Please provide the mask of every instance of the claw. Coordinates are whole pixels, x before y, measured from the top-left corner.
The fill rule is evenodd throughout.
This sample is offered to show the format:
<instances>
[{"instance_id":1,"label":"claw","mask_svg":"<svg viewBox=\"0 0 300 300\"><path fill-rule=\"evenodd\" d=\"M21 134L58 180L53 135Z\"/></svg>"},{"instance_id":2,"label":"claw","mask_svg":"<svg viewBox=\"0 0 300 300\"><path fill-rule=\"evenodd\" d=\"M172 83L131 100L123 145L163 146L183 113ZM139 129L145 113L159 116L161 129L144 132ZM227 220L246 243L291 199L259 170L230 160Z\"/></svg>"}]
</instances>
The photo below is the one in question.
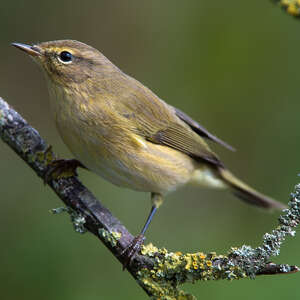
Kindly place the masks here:
<instances>
[{"instance_id":1,"label":"claw","mask_svg":"<svg viewBox=\"0 0 300 300\"><path fill-rule=\"evenodd\" d=\"M139 234L139 235L135 237L129 245L121 252L120 256L123 257L124 257L123 264L123 271L130 265L133 260L135 256L140 250L142 245L143 245L145 238L146 237L142 234Z\"/></svg>"},{"instance_id":2,"label":"claw","mask_svg":"<svg viewBox=\"0 0 300 300\"><path fill-rule=\"evenodd\" d=\"M53 161L48 165L48 166L44 176L44 183L46 184L50 182L50 180L59 178L60 176L61 178L64 173L69 173L64 177L78 176L76 169L79 167L85 168L78 160L74 159L58 159Z\"/></svg>"}]
</instances>

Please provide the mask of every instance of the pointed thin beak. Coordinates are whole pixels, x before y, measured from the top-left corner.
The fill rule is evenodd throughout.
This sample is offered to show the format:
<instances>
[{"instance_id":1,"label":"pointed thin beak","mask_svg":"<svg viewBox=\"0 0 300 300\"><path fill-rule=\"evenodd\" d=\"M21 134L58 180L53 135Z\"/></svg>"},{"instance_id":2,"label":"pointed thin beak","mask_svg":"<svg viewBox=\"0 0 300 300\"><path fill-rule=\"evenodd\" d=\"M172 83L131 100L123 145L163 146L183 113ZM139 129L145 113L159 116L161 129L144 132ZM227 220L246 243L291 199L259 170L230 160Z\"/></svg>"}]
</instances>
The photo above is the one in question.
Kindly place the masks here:
<instances>
[{"instance_id":1,"label":"pointed thin beak","mask_svg":"<svg viewBox=\"0 0 300 300\"><path fill-rule=\"evenodd\" d=\"M12 43L12 47L13 46L25 52L31 56L35 57L40 56L42 55L41 51L37 46L33 46L20 43Z\"/></svg>"}]
</instances>

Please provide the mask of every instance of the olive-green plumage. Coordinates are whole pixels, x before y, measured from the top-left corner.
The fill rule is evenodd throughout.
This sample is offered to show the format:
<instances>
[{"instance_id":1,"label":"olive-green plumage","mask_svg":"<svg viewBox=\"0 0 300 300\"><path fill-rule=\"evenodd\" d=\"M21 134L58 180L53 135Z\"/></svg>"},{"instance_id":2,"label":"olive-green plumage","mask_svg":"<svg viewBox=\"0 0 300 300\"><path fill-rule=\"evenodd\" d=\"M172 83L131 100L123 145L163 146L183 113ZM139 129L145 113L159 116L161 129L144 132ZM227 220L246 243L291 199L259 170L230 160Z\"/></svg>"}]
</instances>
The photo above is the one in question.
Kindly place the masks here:
<instances>
[{"instance_id":1,"label":"olive-green plumage","mask_svg":"<svg viewBox=\"0 0 300 300\"><path fill-rule=\"evenodd\" d=\"M229 146L211 134L203 127L181 111L167 104L142 84L121 71L96 49L77 41L64 40L42 43L31 46L20 44L14 45L30 54L42 67L45 72L50 92L51 106L58 129L62 138L77 159L87 168L117 185L152 193L152 195L163 195L187 183L196 183L200 185L218 188L229 188L237 195L248 202L266 208L283 208L283 205L257 192L240 181L227 170L216 154L212 152L205 140L211 140L229 148Z\"/></svg>"}]
</instances>

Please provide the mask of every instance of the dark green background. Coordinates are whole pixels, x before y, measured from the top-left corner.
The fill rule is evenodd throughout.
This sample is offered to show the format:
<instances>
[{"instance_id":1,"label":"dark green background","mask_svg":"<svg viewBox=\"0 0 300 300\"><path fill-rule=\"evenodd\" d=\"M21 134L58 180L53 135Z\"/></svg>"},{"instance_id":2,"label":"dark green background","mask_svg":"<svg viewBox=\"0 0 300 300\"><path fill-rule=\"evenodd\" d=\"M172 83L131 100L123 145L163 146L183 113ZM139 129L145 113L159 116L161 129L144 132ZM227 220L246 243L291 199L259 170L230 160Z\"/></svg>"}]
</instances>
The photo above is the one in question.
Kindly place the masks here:
<instances>
[{"instance_id":1,"label":"dark green background","mask_svg":"<svg viewBox=\"0 0 300 300\"><path fill-rule=\"evenodd\" d=\"M294 186L299 181L300 163L299 114L300 22L286 15L268 0L250 1L229 0L225 1L165 1L102 1L53 1L2 1L0 5L0 94L39 131L62 157L72 157L59 137L49 112L48 95L42 74L29 58L10 46L11 42L32 42L59 39L76 39L96 47L124 71L141 81L169 103L182 109L214 133L237 148L238 152L232 153L218 146L213 146L231 170L252 185L286 203ZM90 300L109 299L146 299L145 294L106 249L90 234L81 235L74 233L67 215L51 216L47 210L61 205L60 201L6 145L0 142L0 202L0 283L2 299ZM259 245L263 233L275 227L277 216L246 205L226 192L203 190L187 187L169 196L155 218L147 236L147 241L174 251L216 251L223 254L232 246L244 244ZM233 282L201 282L183 287L202 299L269 299L298 298L299 274L284 276L261 277L254 280L244 280ZM139 231L150 207L149 195L118 188L87 172L80 170L80 178L135 235ZM299 238L288 240L276 262L299 264Z\"/></svg>"}]
</instances>

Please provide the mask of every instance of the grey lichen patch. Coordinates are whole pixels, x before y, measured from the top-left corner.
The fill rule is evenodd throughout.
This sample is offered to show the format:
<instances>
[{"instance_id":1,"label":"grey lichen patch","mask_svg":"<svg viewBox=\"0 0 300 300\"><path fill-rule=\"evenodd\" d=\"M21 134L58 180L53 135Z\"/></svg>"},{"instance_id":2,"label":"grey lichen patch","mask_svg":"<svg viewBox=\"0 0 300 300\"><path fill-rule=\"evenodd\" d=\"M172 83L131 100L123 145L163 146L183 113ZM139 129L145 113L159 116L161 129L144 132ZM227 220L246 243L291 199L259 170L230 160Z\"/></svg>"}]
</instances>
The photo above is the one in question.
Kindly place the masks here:
<instances>
[{"instance_id":1,"label":"grey lichen patch","mask_svg":"<svg viewBox=\"0 0 300 300\"><path fill-rule=\"evenodd\" d=\"M117 241L121 238L121 233L115 231L111 233L105 229L104 228L100 228L98 231L99 236L103 238L105 241L111 245L111 247L115 247L117 245Z\"/></svg>"},{"instance_id":2,"label":"grey lichen patch","mask_svg":"<svg viewBox=\"0 0 300 300\"><path fill-rule=\"evenodd\" d=\"M254 249L250 246L244 245L239 248L232 248L230 253L229 254L229 259L234 260L234 264L239 265L239 266L243 271L244 269L245 276L250 278L253 279L256 277L257 272L263 268L266 265L268 258L265 254L261 252L259 248Z\"/></svg>"},{"instance_id":3,"label":"grey lichen patch","mask_svg":"<svg viewBox=\"0 0 300 300\"><path fill-rule=\"evenodd\" d=\"M9 121L13 121L13 117L8 113L9 107L7 103L0 97L0 125L2 126L6 126L8 122Z\"/></svg>"},{"instance_id":4,"label":"grey lichen patch","mask_svg":"<svg viewBox=\"0 0 300 300\"><path fill-rule=\"evenodd\" d=\"M66 212L70 215L71 221L73 225L74 230L78 233L84 234L87 230L84 226L84 225L86 222L85 217L81 214L69 207L58 207L60 208L55 208L50 210L51 213L56 214L60 214Z\"/></svg>"},{"instance_id":5,"label":"grey lichen patch","mask_svg":"<svg viewBox=\"0 0 300 300\"><path fill-rule=\"evenodd\" d=\"M59 208L54 208L49 211L53 214L60 214L65 212L69 212L69 208L65 207L57 207Z\"/></svg>"},{"instance_id":6,"label":"grey lichen patch","mask_svg":"<svg viewBox=\"0 0 300 300\"><path fill-rule=\"evenodd\" d=\"M289 203L289 209L283 210L283 214L279 217L279 226L270 233L264 234L262 246L255 248L243 245L243 246L237 249L232 248L232 253L229 255L245 270L247 277L254 278L259 271L262 270L272 256L278 256L280 253L280 248L282 244L287 236L295 236L296 231L294 229L300 222L300 185L295 186L295 192L291 196L291 200ZM288 265L281 265L282 267L280 271L283 273L289 273L295 268Z\"/></svg>"},{"instance_id":7,"label":"grey lichen patch","mask_svg":"<svg viewBox=\"0 0 300 300\"><path fill-rule=\"evenodd\" d=\"M0 126L4 126L6 124L5 115L3 111L4 110L0 110Z\"/></svg>"}]
</instances>

